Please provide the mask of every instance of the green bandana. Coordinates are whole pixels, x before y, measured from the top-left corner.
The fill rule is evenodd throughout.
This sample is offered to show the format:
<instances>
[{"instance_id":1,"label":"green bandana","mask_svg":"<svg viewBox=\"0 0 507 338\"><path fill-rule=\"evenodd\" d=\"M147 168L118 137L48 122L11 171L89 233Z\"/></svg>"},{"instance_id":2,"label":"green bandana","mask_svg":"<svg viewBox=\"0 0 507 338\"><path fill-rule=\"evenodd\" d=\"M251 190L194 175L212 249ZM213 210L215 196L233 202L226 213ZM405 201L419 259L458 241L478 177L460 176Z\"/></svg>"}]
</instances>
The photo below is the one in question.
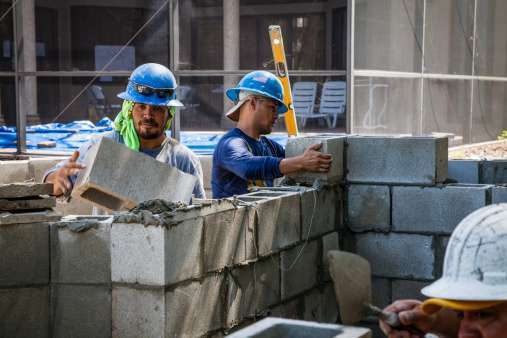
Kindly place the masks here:
<instances>
[{"instance_id":1,"label":"green bandana","mask_svg":"<svg viewBox=\"0 0 507 338\"><path fill-rule=\"evenodd\" d=\"M121 111L118 114L114 121L114 129L119 132L121 136L122 136L126 146L132 150L139 151L140 145L140 141L135 128L132 116L132 112L134 107L134 102L130 101L124 100ZM171 124L175 111L175 107L169 107L169 113L170 115L166 123L164 130L168 130L170 128Z\"/></svg>"}]
</instances>

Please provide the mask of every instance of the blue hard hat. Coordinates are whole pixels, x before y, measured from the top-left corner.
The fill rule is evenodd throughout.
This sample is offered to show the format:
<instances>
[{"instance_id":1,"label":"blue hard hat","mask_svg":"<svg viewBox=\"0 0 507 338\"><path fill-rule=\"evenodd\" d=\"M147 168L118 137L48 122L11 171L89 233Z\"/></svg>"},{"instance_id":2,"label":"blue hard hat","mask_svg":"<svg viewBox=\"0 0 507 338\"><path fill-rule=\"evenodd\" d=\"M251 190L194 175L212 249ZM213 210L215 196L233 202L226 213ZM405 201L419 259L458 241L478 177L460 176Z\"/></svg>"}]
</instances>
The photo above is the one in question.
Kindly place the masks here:
<instances>
[{"instance_id":1,"label":"blue hard hat","mask_svg":"<svg viewBox=\"0 0 507 338\"><path fill-rule=\"evenodd\" d=\"M154 63L147 63L138 67L134 70L129 78L129 82L125 91L116 95L120 98L138 103L142 103L150 105L163 106L183 106L182 102L176 99L176 80L172 72L166 67L162 65Z\"/></svg>"},{"instance_id":2,"label":"blue hard hat","mask_svg":"<svg viewBox=\"0 0 507 338\"><path fill-rule=\"evenodd\" d=\"M237 103L239 99L239 91L247 91L259 94L259 95L271 98L277 102L277 112L280 114L286 113L288 109L287 105L283 102L284 94L282 83L276 76L269 72L265 71L254 71L247 74L241 79L236 87L228 89L226 92L227 97L235 103Z\"/></svg>"}]
</instances>

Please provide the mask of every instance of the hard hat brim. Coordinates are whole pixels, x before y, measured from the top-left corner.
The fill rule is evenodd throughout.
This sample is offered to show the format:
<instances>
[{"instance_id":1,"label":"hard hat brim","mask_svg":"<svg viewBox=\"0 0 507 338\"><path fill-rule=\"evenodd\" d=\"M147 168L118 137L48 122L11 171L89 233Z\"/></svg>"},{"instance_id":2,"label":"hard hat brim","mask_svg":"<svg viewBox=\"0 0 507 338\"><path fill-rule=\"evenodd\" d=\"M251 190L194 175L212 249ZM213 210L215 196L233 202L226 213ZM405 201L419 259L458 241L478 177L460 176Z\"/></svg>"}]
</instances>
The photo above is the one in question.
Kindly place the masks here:
<instances>
[{"instance_id":1,"label":"hard hat brim","mask_svg":"<svg viewBox=\"0 0 507 338\"><path fill-rule=\"evenodd\" d=\"M506 302L505 300L493 301L464 301L454 300L435 298L431 298L423 302L422 307L423 312L429 315L437 312L443 308L446 308L459 311L475 311L484 309L492 307L500 304Z\"/></svg>"},{"instance_id":2,"label":"hard hat brim","mask_svg":"<svg viewBox=\"0 0 507 338\"><path fill-rule=\"evenodd\" d=\"M460 278L459 280L449 277L442 277L428 286L422 289L421 293L426 296L432 298L445 299L459 301L507 301L507 285L499 285L487 284L475 279L467 278L468 279Z\"/></svg>"},{"instance_id":3,"label":"hard hat brim","mask_svg":"<svg viewBox=\"0 0 507 338\"><path fill-rule=\"evenodd\" d=\"M173 106L177 107L181 107L185 106L178 100L173 98L161 98L153 96L148 96L136 93L129 93L127 90L116 95L119 98L137 103L141 103L149 105L160 106L165 106L169 107Z\"/></svg>"},{"instance_id":4,"label":"hard hat brim","mask_svg":"<svg viewBox=\"0 0 507 338\"><path fill-rule=\"evenodd\" d=\"M243 99L238 102L232 107L227 111L226 116L227 117L231 120L235 122L237 122L239 119L239 110L242 105L249 99L247 98Z\"/></svg>"},{"instance_id":5,"label":"hard hat brim","mask_svg":"<svg viewBox=\"0 0 507 338\"><path fill-rule=\"evenodd\" d=\"M262 91L250 88L242 87L237 87L235 88L231 88L226 90L226 95L229 99L235 103L238 101L240 91L246 91L258 94L260 96L267 97L277 102L277 114L283 114L287 112L288 108L286 104L282 101L277 98Z\"/></svg>"}]
</instances>

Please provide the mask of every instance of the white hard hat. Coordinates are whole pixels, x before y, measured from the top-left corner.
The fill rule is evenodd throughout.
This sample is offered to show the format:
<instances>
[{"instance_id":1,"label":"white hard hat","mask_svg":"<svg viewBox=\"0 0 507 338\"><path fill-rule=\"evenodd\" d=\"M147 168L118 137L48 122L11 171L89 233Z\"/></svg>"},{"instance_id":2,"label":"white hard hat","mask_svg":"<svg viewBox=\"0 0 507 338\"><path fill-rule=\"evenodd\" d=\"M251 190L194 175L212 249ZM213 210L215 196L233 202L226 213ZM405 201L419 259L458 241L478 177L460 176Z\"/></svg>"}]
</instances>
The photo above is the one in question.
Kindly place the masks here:
<instances>
[{"instance_id":1,"label":"white hard hat","mask_svg":"<svg viewBox=\"0 0 507 338\"><path fill-rule=\"evenodd\" d=\"M453 232L446 250L444 261L443 277L421 290L422 294L433 298L462 301L507 301L507 204L495 204L480 209L472 213L462 220Z\"/></svg>"}]
</instances>

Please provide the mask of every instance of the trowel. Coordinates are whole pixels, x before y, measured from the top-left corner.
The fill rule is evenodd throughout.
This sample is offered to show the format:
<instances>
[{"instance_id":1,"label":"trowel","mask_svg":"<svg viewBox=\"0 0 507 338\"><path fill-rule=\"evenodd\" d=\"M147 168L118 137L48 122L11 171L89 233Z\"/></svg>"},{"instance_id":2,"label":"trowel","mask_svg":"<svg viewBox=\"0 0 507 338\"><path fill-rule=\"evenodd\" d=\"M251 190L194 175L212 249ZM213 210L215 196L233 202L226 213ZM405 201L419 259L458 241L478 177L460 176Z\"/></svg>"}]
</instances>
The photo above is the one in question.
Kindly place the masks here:
<instances>
[{"instance_id":1,"label":"trowel","mask_svg":"<svg viewBox=\"0 0 507 338\"><path fill-rule=\"evenodd\" d=\"M329 272L333 281L336 298L339 308L340 316L343 324L348 325L352 325L357 323L367 315L371 314L384 321L392 327L407 330L414 333L421 333L414 327L407 327L402 325L399 320L397 313L384 311L372 304L371 277L371 270L370 263L365 259L358 255L347 252L333 250L328 252L327 256L328 262Z\"/></svg>"}]
</instances>

